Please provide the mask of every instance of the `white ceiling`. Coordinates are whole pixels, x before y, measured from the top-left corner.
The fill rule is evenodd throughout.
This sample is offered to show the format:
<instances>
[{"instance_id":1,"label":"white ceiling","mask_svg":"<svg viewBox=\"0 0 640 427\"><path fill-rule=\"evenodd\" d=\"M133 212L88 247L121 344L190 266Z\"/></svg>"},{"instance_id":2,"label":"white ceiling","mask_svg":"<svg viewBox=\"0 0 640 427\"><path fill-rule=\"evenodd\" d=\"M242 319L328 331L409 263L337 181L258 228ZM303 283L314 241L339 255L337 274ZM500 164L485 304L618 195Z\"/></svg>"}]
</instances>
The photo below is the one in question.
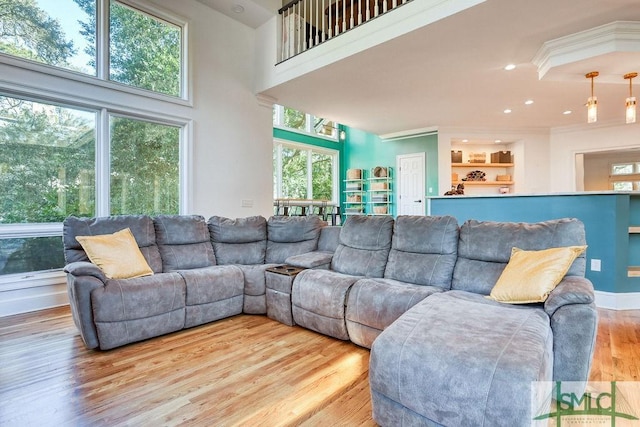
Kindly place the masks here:
<instances>
[{"instance_id":1,"label":"white ceiling","mask_svg":"<svg viewBox=\"0 0 640 427\"><path fill-rule=\"evenodd\" d=\"M583 74L596 70L602 74L595 81L595 91L599 104L599 122L624 122L624 102L629 90L628 82L621 75L634 71L640 72L640 46L624 47L625 52L602 54L567 65L561 79L549 77L539 80L537 67L532 60L545 42L616 21L640 21L640 0L489 0L452 16L270 89L263 94L276 98L279 103L381 135L421 128L438 127L473 129L490 129L500 132L524 130L533 131L586 123L585 103L590 91L590 83ZM640 99L640 77L634 81L634 94ZM509 63L517 64L516 70L506 71L502 68ZM206 4L221 0L198 0ZM523 104L528 99L535 101L530 105ZM569 116L562 113L567 110L574 111ZM507 108L512 110L511 114L502 113Z\"/></svg>"}]
</instances>

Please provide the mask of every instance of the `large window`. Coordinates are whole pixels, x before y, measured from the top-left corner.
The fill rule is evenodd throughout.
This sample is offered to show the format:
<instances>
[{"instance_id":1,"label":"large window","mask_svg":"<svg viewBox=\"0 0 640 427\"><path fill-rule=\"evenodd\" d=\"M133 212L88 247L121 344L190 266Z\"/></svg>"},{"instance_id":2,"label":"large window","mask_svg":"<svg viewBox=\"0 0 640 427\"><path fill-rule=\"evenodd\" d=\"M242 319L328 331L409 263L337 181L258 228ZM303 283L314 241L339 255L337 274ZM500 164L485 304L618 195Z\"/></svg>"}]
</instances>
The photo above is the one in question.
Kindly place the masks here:
<instances>
[{"instance_id":1,"label":"large window","mask_svg":"<svg viewBox=\"0 0 640 427\"><path fill-rule=\"evenodd\" d=\"M333 202L337 203L338 185L337 175L338 159L338 151L298 144L276 141L274 148L274 199L298 199Z\"/></svg>"},{"instance_id":2,"label":"large window","mask_svg":"<svg viewBox=\"0 0 640 427\"><path fill-rule=\"evenodd\" d=\"M27 280L24 273L61 268L64 264L61 234L63 219L68 216L101 216L119 214L178 214L188 205L181 190L187 188L184 169L189 120L174 115L177 106L185 106L185 95L186 57L185 53L186 27L184 21L137 0L0 0L0 62L10 67L19 67L44 76L50 81L60 82L60 86L40 83L38 79L28 82L0 81L0 283ZM155 106L148 110L149 97L154 98ZM64 91L68 85L74 85L74 91Z\"/></svg>"},{"instance_id":3,"label":"large window","mask_svg":"<svg viewBox=\"0 0 640 427\"><path fill-rule=\"evenodd\" d=\"M114 214L177 214L180 210L180 153L181 127L112 114L105 110L88 110L8 96L0 97L0 224L14 225L21 224L22 234L17 236L11 227L0 233L0 275L59 268L64 265L61 239L50 235L52 228L46 224L62 222L68 215L87 216ZM109 118L109 131L101 139L96 131L97 123L104 114ZM96 173L104 160L103 152L108 152L107 171ZM106 181L110 184L107 193L97 191ZM97 204L104 207L100 213L96 208Z\"/></svg>"},{"instance_id":4,"label":"large window","mask_svg":"<svg viewBox=\"0 0 640 427\"><path fill-rule=\"evenodd\" d=\"M124 0L0 0L0 52L13 56L80 73L175 97L184 97L183 83L185 65L183 43L185 25L133 7ZM108 28L108 34L100 33L99 28ZM105 17L99 12L105 10ZM106 25L97 25L103 21Z\"/></svg>"},{"instance_id":5,"label":"large window","mask_svg":"<svg viewBox=\"0 0 640 427\"><path fill-rule=\"evenodd\" d=\"M0 224L61 222L68 215L90 215L94 213L95 198L94 175L95 163L96 113L47 103L30 101L8 96L0 96L0 189Z\"/></svg>"},{"instance_id":6,"label":"large window","mask_svg":"<svg viewBox=\"0 0 640 427\"><path fill-rule=\"evenodd\" d=\"M110 165L110 214L179 214L179 156L180 128L176 127L122 117L112 116L110 120L111 140Z\"/></svg>"}]
</instances>

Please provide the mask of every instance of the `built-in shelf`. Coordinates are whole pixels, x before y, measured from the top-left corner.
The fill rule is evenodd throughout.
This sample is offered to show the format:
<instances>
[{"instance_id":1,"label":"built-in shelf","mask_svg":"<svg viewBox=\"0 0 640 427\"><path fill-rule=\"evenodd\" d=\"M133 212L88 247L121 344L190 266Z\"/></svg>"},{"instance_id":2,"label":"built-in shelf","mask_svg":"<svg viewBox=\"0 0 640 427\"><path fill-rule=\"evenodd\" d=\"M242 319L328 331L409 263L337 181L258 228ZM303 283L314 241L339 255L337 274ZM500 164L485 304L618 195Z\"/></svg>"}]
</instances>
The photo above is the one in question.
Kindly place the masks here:
<instances>
[{"instance_id":1,"label":"built-in shelf","mask_svg":"<svg viewBox=\"0 0 640 427\"><path fill-rule=\"evenodd\" d=\"M502 186L513 185L515 181L455 181L454 180L453 185L461 184L468 185L475 185L496 186Z\"/></svg>"},{"instance_id":2,"label":"built-in shelf","mask_svg":"<svg viewBox=\"0 0 640 427\"><path fill-rule=\"evenodd\" d=\"M628 277L640 277L640 266L631 266L629 267L628 268Z\"/></svg>"},{"instance_id":3,"label":"built-in shelf","mask_svg":"<svg viewBox=\"0 0 640 427\"><path fill-rule=\"evenodd\" d=\"M451 169L452 191L458 186L463 185L468 189L470 194L489 194L497 191L501 194L512 192L515 182L513 174L515 164L512 159L510 162L497 163L497 162L484 163L474 162L451 162ZM485 181L463 180L463 179L471 176L474 171L480 171L484 173ZM462 160L470 159L471 153L465 157L463 156ZM453 158L453 151L452 154L452 160L458 160Z\"/></svg>"},{"instance_id":4,"label":"built-in shelf","mask_svg":"<svg viewBox=\"0 0 640 427\"><path fill-rule=\"evenodd\" d=\"M636 234L640 233L640 226L630 226L628 229L628 233L631 234Z\"/></svg>"},{"instance_id":5,"label":"built-in shelf","mask_svg":"<svg viewBox=\"0 0 640 427\"><path fill-rule=\"evenodd\" d=\"M451 166L454 167L463 167L480 168L485 167L492 168L505 168L514 167L514 163L452 163Z\"/></svg>"}]
</instances>

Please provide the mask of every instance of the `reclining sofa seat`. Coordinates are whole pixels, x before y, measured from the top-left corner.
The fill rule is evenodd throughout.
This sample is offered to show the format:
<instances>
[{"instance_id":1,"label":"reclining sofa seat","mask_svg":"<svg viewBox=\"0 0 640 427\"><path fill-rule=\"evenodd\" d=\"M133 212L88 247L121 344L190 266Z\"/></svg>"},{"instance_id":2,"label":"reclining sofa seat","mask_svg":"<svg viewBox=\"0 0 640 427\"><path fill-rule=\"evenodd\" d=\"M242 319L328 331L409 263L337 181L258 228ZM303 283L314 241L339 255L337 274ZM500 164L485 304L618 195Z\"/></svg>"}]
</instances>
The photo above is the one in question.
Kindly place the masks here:
<instances>
[{"instance_id":1,"label":"reclining sofa seat","mask_svg":"<svg viewBox=\"0 0 640 427\"><path fill-rule=\"evenodd\" d=\"M242 313L244 286L244 277L242 271L235 265L216 265L216 260L211 243L209 230L203 217L196 215L161 215L153 218L158 248L163 262L163 272L178 272L182 277L186 286L185 329Z\"/></svg>"},{"instance_id":2,"label":"reclining sofa seat","mask_svg":"<svg viewBox=\"0 0 640 427\"><path fill-rule=\"evenodd\" d=\"M394 223L391 249L382 279L362 279L357 281L349 292L346 315L346 323L350 341L369 349L374 340L383 330L414 305L430 295L450 289L453 272L457 257L458 237L458 227L457 220L450 216L398 216Z\"/></svg>"},{"instance_id":3,"label":"reclining sofa seat","mask_svg":"<svg viewBox=\"0 0 640 427\"><path fill-rule=\"evenodd\" d=\"M371 347L370 380L374 421L381 425L530 425L533 416L531 399L531 381L587 381L594 348L597 320L591 283L584 278L585 256L576 259L566 275L543 304L508 304L486 299L507 264L513 247L530 250L585 244L584 225L576 219L561 219L532 224L484 222L469 220L460 229L458 256L454 270L451 291L437 293L419 302L380 334Z\"/></svg>"},{"instance_id":4,"label":"reclining sofa seat","mask_svg":"<svg viewBox=\"0 0 640 427\"><path fill-rule=\"evenodd\" d=\"M144 215L128 215L97 218L78 218L73 216L66 218L63 224L63 239L69 298L74 321L86 346L92 348L110 349L128 343L179 330L184 328L186 284L178 272L163 273L162 261L156 240L154 225L151 217ZM153 271L154 275L131 279L108 279L99 267L90 262L75 236L110 234L126 228L130 228L145 259Z\"/></svg>"},{"instance_id":5,"label":"reclining sofa seat","mask_svg":"<svg viewBox=\"0 0 640 427\"><path fill-rule=\"evenodd\" d=\"M339 241L330 265L330 270L316 269L305 270L298 274L294 280L292 291L292 308L294 323L304 327L343 340L349 340L345 317L345 308L349 290L356 281L364 277L383 277L391 244L393 228L393 218L385 216L357 216L348 217L340 230Z\"/></svg>"},{"instance_id":6,"label":"reclining sofa seat","mask_svg":"<svg viewBox=\"0 0 640 427\"><path fill-rule=\"evenodd\" d=\"M235 265L242 271L244 278L244 289L243 312L249 314L261 314L266 313L264 270L274 265L265 263L267 240L267 221L264 217L256 216L234 219L217 216L213 216L207 221L210 232L211 241L217 262L222 265Z\"/></svg>"},{"instance_id":7,"label":"reclining sofa seat","mask_svg":"<svg viewBox=\"0 0 640 427\"><path fill-rule=\"evenodd\" d=\"M295 217L271 216L268 221L262 216L232 219L213 215L208 221L214 253L220 265L237 265L244 273L244 305L243 312L247 314L267 314L265 271L269 268L285 263L289 257L316 251L323 223L318 216Z\"/></svg>"}]
</instances>

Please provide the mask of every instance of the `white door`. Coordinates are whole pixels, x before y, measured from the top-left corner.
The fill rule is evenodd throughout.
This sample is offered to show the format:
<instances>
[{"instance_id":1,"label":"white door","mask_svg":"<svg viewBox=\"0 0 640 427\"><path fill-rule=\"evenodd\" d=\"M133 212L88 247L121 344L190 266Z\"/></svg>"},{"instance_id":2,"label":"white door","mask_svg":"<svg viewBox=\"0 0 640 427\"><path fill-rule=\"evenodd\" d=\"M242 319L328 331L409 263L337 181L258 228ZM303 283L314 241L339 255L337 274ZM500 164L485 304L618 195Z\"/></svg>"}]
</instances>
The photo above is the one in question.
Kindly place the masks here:
<instances>
[{"instance_id":1,"label":"white door","mask_svg":"<svg viewBox=\"0 0 640 427\"><path fill-rule=\"evenodd\" d=\"M425 215L425 153L415 153L417 154L397 155L398 197L398 215Z\"/></svg>"}]
</instances>

